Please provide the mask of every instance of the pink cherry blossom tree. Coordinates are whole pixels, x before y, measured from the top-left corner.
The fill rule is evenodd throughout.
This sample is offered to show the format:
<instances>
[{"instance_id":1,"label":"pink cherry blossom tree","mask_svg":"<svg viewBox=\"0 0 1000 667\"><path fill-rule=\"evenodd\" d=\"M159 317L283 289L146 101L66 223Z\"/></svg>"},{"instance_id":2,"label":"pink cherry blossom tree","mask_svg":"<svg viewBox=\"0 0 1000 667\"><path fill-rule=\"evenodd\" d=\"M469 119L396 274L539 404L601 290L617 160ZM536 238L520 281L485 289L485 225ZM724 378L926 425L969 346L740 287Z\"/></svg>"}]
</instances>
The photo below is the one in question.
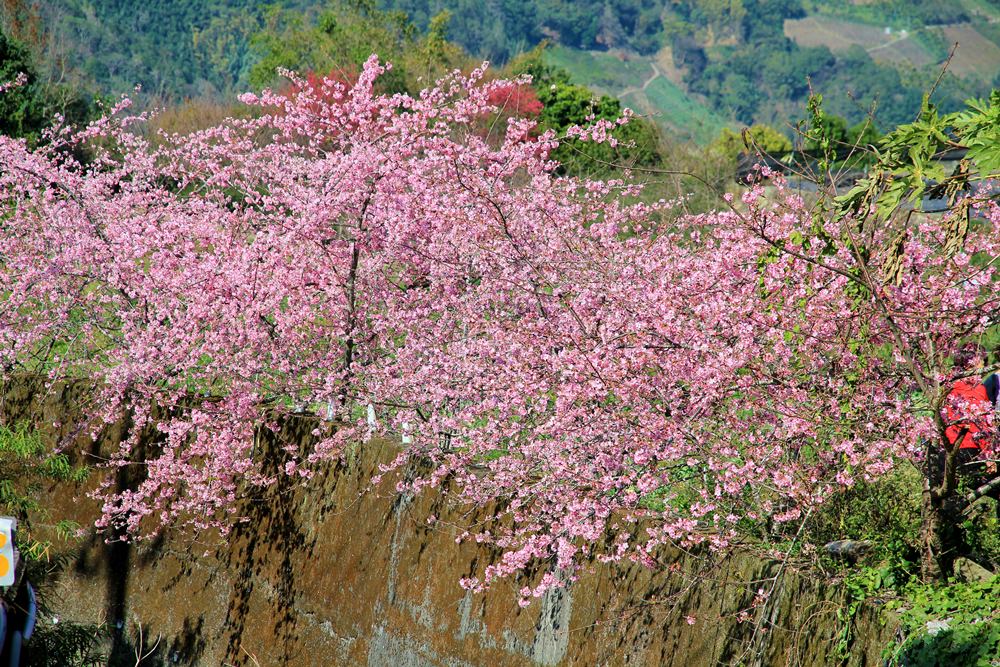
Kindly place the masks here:
<instances>
[{"instance_id":1,"label":"pink cherry blossom tree","mask_svg":"<svg viewBox=\"0 0 1000 667\"><path fill-rule=\"evenodd\" d=\"M245 95L255 114L188 135L142 136L143 115L129 115L126 99L99 121L79 131L57 125L40 149L0 137L0 359L6 376L18 370L99 380L94 429L130 411L134 428L109 466L133 466L143 430L162 434L154 454L142 452L143 480L124 492L106 486L103 525L136 538L173 524L226 530L242 492L275 482L252 447L255 435L294 413L318 412L317 444L306 452L289 445L284 473L308 479L317 465L372 434L405 437L390 473L417 459L429 473L399 484L401 491L435 487L459 504L500 508L488 524L469 528L464 538L494 543L504 556L464 583L476 590L540 564L547 572L523 600L568 581L588 559L656 561L659 545L723 547L736 538L787 539L831 493L923 456L922 442L941 443L951 352L995 322L994 259L1000 252L996 206L986 203L957 251L943 236L941 223L912 216L877 224L874 215L818 216L779 180L768 196L760 183L719 213L694 217L675 215L672 202L647 203L632 179L597 181L558 177L549 156L561 138L537 131L532 119L506 119L501 141L480 137L481 118L497 116L496 100L523 82L484 82L482 70L451 76L417 96L376 94L372 85L385 68L372 58L350 88L333 79L293 85L290 94ZM607 141L616 124L602 121L567 134L588 141ZM928 561L937 563L941 553L930 494Z\"/></svg>"}]
</instances>

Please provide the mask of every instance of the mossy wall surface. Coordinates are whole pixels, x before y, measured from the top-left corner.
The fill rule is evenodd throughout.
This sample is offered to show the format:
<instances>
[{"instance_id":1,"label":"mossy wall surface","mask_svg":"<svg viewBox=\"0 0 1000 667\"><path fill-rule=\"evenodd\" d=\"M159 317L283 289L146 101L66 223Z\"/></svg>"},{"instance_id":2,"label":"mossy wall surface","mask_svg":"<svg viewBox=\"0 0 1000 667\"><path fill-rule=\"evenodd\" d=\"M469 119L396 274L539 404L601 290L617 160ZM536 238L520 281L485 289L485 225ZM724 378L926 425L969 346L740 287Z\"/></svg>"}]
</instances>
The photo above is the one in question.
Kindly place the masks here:
<instances>
[{"instance_id":1,"label":"mossy wall surface","mask_svg":"<svg viewBox=\"0 0 1000 667\"><path fill-rule=\"evenodd\" d=\"M159 645L144 665L361 665L395 667L519 667L531 665L843 665L836 653L844 595L815 578L786 569L779 579L764 614L768 622L765 633L734 616L750 604L758 588L770 589L778 566L741 552L706 560L679 551L660 555L666 567L655 571L636 565L597 565L566 589L551 592L525 609L518 608L514 586L499 585L483 596L462 591L457 582L497 558L498 553L475 544L456 544L455 538L473 518L447 504L433 491L413 497L395 493L392 478L368 491L370 477L398 451L394 443L375 441L363 444L302 487L285 478L264 495L247 501L242 508L245 518L227 538L170 533L144 544L107 544L92 532L77 555L45 589L63 621L120 623L134 641L140 626L146 646ZM40 382L9 382L0 398L0 417L8 422L30 417L47 437L69 441L75 457L106 454L126 433L127 421L103 431L95 444L81 424L89 390L82 384L45 389ZM848 665L875 665L892 632L873 612L864 611L856 619ZM100 508L84 488L56 487L48 493L54 516L90 525ZM312 425L301 419L284 436L307 438ZM425 520L432 513L439 519L432 527ZM129 472L117 481L127 485Z\"/></svg>"}]
</instances>

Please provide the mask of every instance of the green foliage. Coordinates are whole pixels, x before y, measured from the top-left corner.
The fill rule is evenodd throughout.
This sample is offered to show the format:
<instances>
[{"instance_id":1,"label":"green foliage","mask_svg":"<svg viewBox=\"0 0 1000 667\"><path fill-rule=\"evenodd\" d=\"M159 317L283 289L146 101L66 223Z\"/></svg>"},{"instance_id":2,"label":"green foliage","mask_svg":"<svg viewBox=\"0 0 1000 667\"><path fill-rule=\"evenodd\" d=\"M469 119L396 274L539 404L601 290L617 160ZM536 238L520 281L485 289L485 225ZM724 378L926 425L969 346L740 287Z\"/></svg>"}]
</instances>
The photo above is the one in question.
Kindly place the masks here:
<instances>
[{"instance_id":1,"label":"green foliage","mask_svg":"<svg viewBox=\"0 0 1000 667\"><path fill-rule=\"evenodd\" d=\"M549 52L549 42L543 42L532 49L517 56L507 65L506 70L513 76L528 75L532 77L532 81L536 88L547 88L554 84L568 85L572 75L563 67L551 64L546 56Z\"/></svg>"},{"instance_id":2,"label":"green foliage","mask_svg":"<svg viewBox=\"0 0 1000 667\"><path fill-rule=\"evenodd\" d=\"M910 112L920 101L921 91L930 88L939 74L937 66L916 70L875 62L863 47L857 46L835 54L826 46L803 47L784 36L783 19L805 16L801 3L775 0L743 0L746 9L741 40L713 45L681 33L672 42L675 64L686 68L685 81L691 91L705 96L717 110L730 114L744 124L773 122L807 101L811 89L824 95L828 112L846 119L849 125L860 122L874 109L875 129L883 129L911 120ZM979 82L962 82L949 74L935 91L939 105L947 110L958 109L966 96L987 92ZM698 13L684 10L688 3L675 4L680 19L698 25ZM817 3L808 7L811 14L821 10Z\"/></svg>"},{"instance_id":3,"label":"green foliage","mask_svg":"<svg viewBox=\"0 0 1000 667\"><path fill-rule=\"evenodd\" d=\"M836 204L842 215L865 210L874 203L879 218L885 220L907 202L917 205L929 191L954 202L958 193L969 190L975 182L995 176L1000 170L1000 94L995 91L989 101L968 100L966 110L942 116L925 96L918 120L899 126L882 138L874 152L874 163L867 177L861 180L847 193L836 199ZM945 148L964 147L968 149L967 157L952 174L947 174L937 157ZM962 230L954 230L949 240L951 247L960 240Z\"/></svg>"},{"instance_id":4,"label":"green foliage","mask_svg":"<svg viewBox=\"0 0 1000 667\"><path fill-rule=\"evenodd\" d=\"M563 141L553 156L568 174L606 175L616 170L616 166L639 167L650 167L659 164L659 139L656 127L644 119L635 118L626 125L616 128L611 134L621 143L617 147L572 139ZM573 125L585 126L596 120L615 120L623 113L619 100L606 96L597 96L588 88L578 85L559 82L537 87L538 98L543 104L540 120L541 127L551 129L560 134Z\"/></svg>"},{"instance_id":5,"label":"green foliage","mask_svg":"<svg viewBox=\"0 0 1000 667\"><path fill-rule=\"evenodd\" d=\"M881 26L889 25L895 28L912 30L925 26L957 23L967 21L971 18L960 2L942 2L938 0L880 0L876 2L839 2L833 3L822 0L806 0L809 11Z\"/></svg>"},{"instance_id":6,"label":"green foliage","mask_svg":"<svg viewBox=\"0 0 1000 667\"><path fill-rule=\"evenodd\" d=\"M449 62L449 49L451 48L446 39L449 24L452 16L451 12L445 10L433 16L429 24L424 42L428 67L429 69L434 65L446 66Z\"/></svg>"},{"instance_id":7,"label":"green foliage","mask_svg":"<svg viewBox=\"0 0 1000 667\"><path fill-rule=\"evenodd\" d=\"M578 48L590 49L608 46L627 47L642 53L654 53L660 46L662 3L655 0L617 0L613 4L600 0L499 0L490 4L472 0L454 0L444 3L427 0L387 0L386 6L404 11L420 26L427 26L438 11L446 7L452 14L450 36L476 55L501 62L506 61L555 33L560 43Z\"/></svg>"},{"instance_id":8,"label":"green foliage","mask_svg":"<svg viewBox=\"0 0 1000 667\"><path fill-rule=\"evenodd\" d=\"M780 42L784 42L783 23L784 19L799 18L805 15L803 3L799 0L744 0L746 13L743 24L744 37L747 42L760 44L776 40Z\"/></svg>"},{"instance_id":9,"label":"green foliage","mask_svg":"<svg viewBox=\"0 0 1000 667\"><path fill-rule=\"evenodd\" d=\"M864 566L849 573L843 580L843 587L846 593L846 606L837 610L837 619L840 624L840 629L834 649L835 655L841 663L850 659L852 646L855 636L855 625L859 614L865 605L878 596L890 595L910 581L908 574L904 572L902 578L897 568L887 562L878 567Z\"/></svg>"},{"instance_id":10,"label":"green foliage","mask_svg":"<svg viewBox=\"0 0 1000 667\"><path fill-rule=\"evenodd\" d=\"M730 161L735 162L740 153L761 152L772 155L780 155L792 150L793 146L788 138L770 126L762 124L757 124L746 129L750 143L749 147L745 144L743 134L725 127L708 149Z\"/></svg>"},{"instance_id":11,"label":"green foliage","mask_svg":"<svg viewBox=\"0 0 1000 667\"><path fill-rule=\"evenodd\" d=\"M13 426L0 425L0 513L17 516L22 528L18 531L19 549L28 561L41 561L49 558L52 541L35 539L30 529L32 520L49 519L49 510L39 501L44 485L54 482L81 483L87 478L87 468L73 465L65 454L49 451L40 436L29 424L23 422ZM79 526L72 522L61 520L52 527L58 539L67 540L74 538Z\"/></svg>"},{"instance_id":12,"label":"green foliage","mask_svg":"<svg viewBox=\"0 0 1000 667\"><path fill-rule=\"evenodd\" d=\"M834 495L812 514L806 528L806 540L814 544L823 544L840 539L869 540L874 545L864 560L890 568L892 585L904 584L916 571L920 535L922 474L912 467L901 467L890 475L872 483L859 483ZM880 577L883 585L891 579L884 572Z\"/></svg>"},{"instance_id":13,"label":"green foliage","mask_svg":"<svg viewBox=\"0 0 1000 667\"><path fill-rule=\"evenodd\" d=\"M29 667L43 667L71 665L86 667L106 664L106 657L97 647L107 635L107 627L69 623L54 623L46 601L49 575L55 569L68 566L68 552L54 552L52 540L38 538L32 529L36 522L50 520L50 512L40 499L44 487L55 482L70 484L83 482L87 476L86 468L72 465L66 454L51 452L40 435L26 421L13 425L0 425L0 514L13 515L18 518L17 544L28 579L39 589L40 621L33 636L25 664ZM80 525L68 520L59 520L48 527L56 540L66 543L77 539Z\"/></svg>"},{"instance_id":14,"label":"green foliage","mask_svg":"<svg viewBox=\"0 0 1000 667\"><path fill-rule=\"evenodd\" d=\"M545 64L552 68L563 68L576 83L582 82L598 91L611 91L626 105L638 111L661 129L666 137L681 143L691 140L705 146L727 125L727 120L713 110L704 102L686 93L683 88L653 67L661 67L654 58L599 51L583 51L562 46L555 46L544 51ZM519 56L513 64L522 62Z\"/></svg>"},{"instance_id":15,"label":"green foliage","mask_svg":"<svg viewBox=\"0 0 1000 667\"><path fill-rule=\"evenodd\" d=\"M991 583L922 585L918 581L921 526L921 473L906 467L875 483L857 485L834 496L812 515L806 527L806 540L820 544L836 539L871 540L872 549L859 564L831 563L825 566L849 567L841 585L846 594L845 604L838 612L840 627L835 650L839 660L850 658L857 617L862 609L877 600L885 602L888 609L898 611L900 627L906 636L899 645L886 650L887 664L915 667L923 665L990 666L1000 651L1000 608L996 603L1000 589L1000 576ZM987 511L963 525L966 546L980 559L1000 563L1000 535L995 514ZM948 628L935 635L928 634L928 627L946 620Z\"/></svg>"},{"instance_id":16,"label":"green foliage","mask_svg":"<svg viewBox=\"0 0 1000 667\"><path fill-rule=\"evenodd\" d=\"M72 552L63 551L51 555L44 563L28 561L28 578L38 589L38 620L27 651L22 660L23 667L102 667L110 664L106 649L113 636L112 628L107 624L77 623L60 619L52 610L49 603L53 586L52 573L63 571L72 565Z\"/></svg>"},{"instance_id":17,"label":"green foliage","mask_svg":"<svg viewBox=\"0 0 1000 667\"><path fill-rule=\"evenodd\" d=\"M15 137L26 137L30 139L37 139L39 133L45 125L44 105L33 60L27 47L8 37L4 32L0 31L0 83L12 82L21 72L27 76L26 84L0 94L0 134Z\"/></svg>"},{"instance_id":18,"label":"green foliage","mask_svg":"<svg viewBox=\"0 0 1000 667\"><path fill-rule=\"evenodd\" d=\"M539 100L543 106L539 119L541 129L552 129L560 136L572 125L585 126L598 119L614 120L621 116L623 109L620 101L609 96L596 94L587 87L572 83L570 74L563 68L552 65L546 58L547 44L543 44L511 61L504 73L511 76L530 75ZM635 118L626 125L615 129L612 134L620 142L617 147L574 140L564 141L553 157L561 162L566 173L574 174L607 175L616 170L614 165L652 167L661 164L661 140L657 127L643 118Z\"/></svg>"},{"instance_id":19,"label":"green foliage","mask_svg":"<svg viewBox=\"0 0 1000 667\"><path fill-rule=\"evenodd\" d=\"M706 25L712 30L714 34L739 33L747 13L742 0L693 0L691 14L697 23Z\"/></svg>"},{"instance_id":20,"label":"green foliage","mask_svg":"<svg viewBox=\"0 0 1000 667\"><path fill-rule=\"evenodd\" d=\"M408 80L408 66L423 74L409 58L415 57L417 61L448 63L448 45L442 40L440 20L434 33L429 35L423 48L417 44L417 31L404 14L397 12L382 12L364 3L353 6L332 3L319 12L303 12L272 7L266 14L263 29L254 34L251 41L253 51L259 55L259 59L250 70L248 80L252 88L259 89L279 81L276 69L283 68L303 73L314 72L320 74L339 73L348 78L359 70L364 61L374 52L395 66L381 78L380 82L386 92L400 92L416 87L414 82ZM439 18L446 23L447 15Z\"/></svg>"},{"instance_id":21,"label":"green foliage","mask_svg":"<svg viewBox=\"0 0 1000 667\"><path fill-rule=\"evenodd\" d=\"M912 586L907 590L905 599L892 602L889 607L898 609L901 628L906 636L902 643L887 655L889 665L905 665L909 667L929 667L943 665L986 667L994 666L1000 653L1000 607L996 604L1000 596L1000 577L994 577L993 581L943 586Z\"/></svg>"},{"instance_id":22,"label":"green foliage","mask_svg":"<svg viewBox=\"0 0 1000 667\"><path fill-rule=\"evenodd\" d=\"M994 90L988 100L979 100L975 99L967 101L968 109L956 113L943 120L944 125L950 123L954 132L968 149L967 157L977 165L981 174L987 177L1000 174L1000 91Z\"/></svg>"},{"instance_id":23,"label":"green foliage","mask_svg":"<svg viewBox=\"0 0 1000 667\"><path fill-rule=\"evenodd\" d=\"M101 644L112 637L108 625L81 624L70 622L55 623L43 622L37 626L24 662L25 667L105 667L108 663L108 656L101 649Z\"/></svg>"},{"instance_id":24,"label":"green foliage","mask_svg":"<svg viewBox=\"0 0 1000 667\"><path fill-rule=\"evenodd\" d=\"M70 124L78 124L93 118L96 110L93 98L89 99L85 93L67 84L48 81L40 69L36 55L29 45L11 36L7 31L0 29L0 84L12 82L22 73L26 78L24 84L0 93L0 134L17 138L23 138L33 145L41 139L42 133L57 112Z\"/></svg>"},{"instance_id":25,"label":"green foliage","mask_svg":"<svg viewBox=\"0 0 1000 667\"><path fill-rule=\"evenodd\" d=\"M848 134L847 121L842 117L826 113L822 107L823 95L814 95L809 98L808 107L810 115L810 127L806 135L806 149L821 154L824 160L832 162L840 148L848 142Z\"/></svg>"},{"instance_id":26,"label":"green foliage","mask_svg":"<svg viewBox=\"0 0 1000 667\"><path fill-rule=\"evenodd\" d=\"M545 106L540 119L548 127L561 130L573 125L587 124L591 116L606 119L614 119L621 113L620 101L604 95L599 96L584 86L567 83L554 83L547 87L543 85L539 86L539 98Z\"/></svg>"},{"instance_id":27,"label":"green foliage","mask_svg":"<svg viewBox=\"0 0 1000 667\"><path fill-rule=\"evenodd\" d=\"M974 557L977 562L990 563L994 569L1000 569L1000 519L1000 515L997 511L997 501L990 498L984 498L980 502L976 512L966 519L961 526L963 541L968 550Z\"/></svg>"},{"instance_id":28,"label":"green foliage","mask_svg":"<svg viewBox=\"0 0 1000 667\"><path fill-rule=\"evenodd\" d=\"M167 97L188 97L209 94L222 90L246 75L249 37L260 28L260 13L267 3L263 0L147 0L139 4L128 0L65 0L58 3L42 3L41 12L55 43L68 45L66 57L90 79L98 83L105 92L119 94L140 84L146 92Z\"/></svg>"},{"instance_id":29,"label":"green foliage","mask_svg":"<svg viewBox=\"0 0 1000 667\"><path fill-rule=\"evenodd\" d=\"M878 143L881 140L882 136L875 127L873 123L868 120L863 120L847 129L847 144L851 147L857 147L861 150Z\"/></svg>"},{"instance_id":30,"label":"green foliage","mask_svg":"<svg viewBox=\"0 0 1000 667\"><path fill-rule=\"evenodd\" d=\"M388 80L388 90L419 90L418 81L455 66L462 58L456 43L478 56L503 64L547 38L574 49L621 48L651 56L670 42L675 62L686 71L684 96L708 105L714 112L748 125L771 122L795 114L808 97L809 85L826 96L827 110L853 124L863 120L876 100L875 130L911 120L906 116L937 76L937 69L913 71L875 62L861 46L836 55L825 47L803 48L783 35L783 20L818 12L868 12L870 20L905 25L953 21L965 15L951 3L932 2L826 3L795 0L627 0L499 0L489 3L460 0L283 0L279 10L271 0L150 0L139 5L123 0L68 0L43 4L42 12L56 44L66 44L63 57L107 92L117 94L140 82L145 90L169 99L204 98L273 83L276 66L321 72L351 71L374 50L398 66ZM983 82L964 82L947 75L937 88L937 104L946 111L958 108L966 97L988 93ZM670 125L685 123L689 134L707 142L721 124L713 121L707 131L698 117L685 116ZM669 104L662 113L674 114L666 87L648 94L641 102ZM578 78L578 83L603 87L597 80ZM622 96L624 89L604 87L605 91ZM882 8L892 7L888 21ZM286 19L298 14L300 23Z\"/></svg>"}]
</instances>

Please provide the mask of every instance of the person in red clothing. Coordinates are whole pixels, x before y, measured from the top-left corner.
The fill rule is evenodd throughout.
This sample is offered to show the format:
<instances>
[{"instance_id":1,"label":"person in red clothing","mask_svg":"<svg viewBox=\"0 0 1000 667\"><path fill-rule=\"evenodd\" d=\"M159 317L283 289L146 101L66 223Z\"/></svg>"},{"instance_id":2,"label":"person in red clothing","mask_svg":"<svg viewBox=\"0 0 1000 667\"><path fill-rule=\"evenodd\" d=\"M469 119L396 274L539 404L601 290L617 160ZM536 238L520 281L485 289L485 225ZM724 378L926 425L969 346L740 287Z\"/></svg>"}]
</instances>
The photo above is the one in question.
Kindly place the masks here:
<instances>
[{"instance_id":1,"label":"person in red clothing","mask_svg":"<svg viewBox=\"0 0 1000 667\"><path fill-rule=\"evenodd\" d=\"M959 380L950 391L944 406L946 425L945 436L949 445L953 446L958 442L957 463L957 473L976 489L997 476L996 459L1000 453L1000 416L998 412L1000 396L1000 378L994 373L981 382L974 378ZM940 465L935 482L939 482L943 471L943 456ZM995 497L1000 488L988 495Z\"/></svg>"},{"instance_id":2,"label":"person in red clothing","mask_svg":"<svg viewBox=\"0 0 1000 667\"><path fill-rule=\"evenodd\" d=\"M992 455L996 440L995 413L997 409L998 389L1000 389L1000 380L996 374L992 374L981 382L973 378L962 379L955 383L945 403L945 410L948 422L945 434L949 444L953 445L960 439L959 450L968 450L974 454Z\"/></svg>"}]
</instances>

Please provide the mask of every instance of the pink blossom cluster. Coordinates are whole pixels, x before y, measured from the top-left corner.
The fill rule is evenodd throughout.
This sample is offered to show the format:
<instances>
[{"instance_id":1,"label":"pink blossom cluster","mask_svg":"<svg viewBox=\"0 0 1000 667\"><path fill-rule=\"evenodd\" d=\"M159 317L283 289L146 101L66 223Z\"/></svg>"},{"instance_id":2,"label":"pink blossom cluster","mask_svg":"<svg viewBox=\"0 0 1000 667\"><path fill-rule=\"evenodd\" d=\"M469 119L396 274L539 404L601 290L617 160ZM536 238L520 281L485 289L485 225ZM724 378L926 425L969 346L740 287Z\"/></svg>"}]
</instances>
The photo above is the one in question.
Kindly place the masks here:
<instances>
[{"instance_id":1,"label":"pink blossom cluster","mask_svg":"<svg viewBox=\"0 0 1000 667\"><path fill-rule=\"evenodd\" d=\"M769 194L757 184L723 212L685 218L669 202L643 203L634 184L559 177L549 156L560 137L535 131L532 119L509 119L505 141L487 141L472 130L514 83L484 83L483 70L453 75L417 96L376 94L373 84L385 67L372 58L350 87L334 78L243 98L257 113L188 135L145 136L123 107L80 132L57 127L40 149L0 137L0 360L5 372L46 372L49 379L96 377L94 429L132 413L132 431L109 465L145 467L141 482L125 492L106 486L103 525L135 537L175 524L226 529L243 493L274 482L254 447L255 437L295 412L319 414L318 442L306 452L289 445L285 473L305 478L350 443L381 435L403 440L402 452L385 474L418 459L429 473L400 483L402 492L435 487L459 504L491 513L462 537L499 546L503 556L462 583L476 591L542 563L550 573L524 599L571 580L590 557L655 564L661 544L726 546L734 537L793 524L838 488L877 478L903 459L917 457L919 440L940 437L939 398L952 377L947 360L956 347L995 322L995 257L1000 256L999 211L985 205L958 253L945 252L944 224L916 216L893 224L816 215L778 180ZM602 141L613 123L567 133ZM160 434L156 449L139 451L143 430Z\"/></svg>"},{"instance_id":2,"label":"pink blossom cluster","mask_svg":"<svg viewBox=\"0 0 1000 667\"><path fill-rule=\"evenodd\" d=\"M25 72L19 72L13 80L5 81L0 81L0 95L14 89L24 86L29 81Z\"/></svg>"}]
</instances>

